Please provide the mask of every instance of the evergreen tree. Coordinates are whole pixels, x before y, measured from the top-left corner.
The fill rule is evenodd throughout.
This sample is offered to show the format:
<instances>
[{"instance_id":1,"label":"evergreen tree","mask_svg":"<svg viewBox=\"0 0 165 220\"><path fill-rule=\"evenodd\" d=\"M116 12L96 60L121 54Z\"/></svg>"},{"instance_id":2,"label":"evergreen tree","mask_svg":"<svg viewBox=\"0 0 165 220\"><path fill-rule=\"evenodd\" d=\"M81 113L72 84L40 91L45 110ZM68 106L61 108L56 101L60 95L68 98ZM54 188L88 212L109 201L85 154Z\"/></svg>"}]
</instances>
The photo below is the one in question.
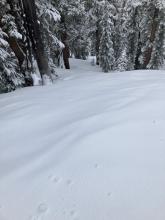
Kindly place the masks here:
<instances>
[{"instance_id":1,"label":"evergreen tree","mask_svg":"<svg viewBox=\"0 0 165 220\"><path fill-rule=\"evenodd\" d=\"M99 52L100 47L100 43L102 28L102 24L101 24L103 13L104 15L104 8L105 2L102 0L92 0L91 4L91 8L89 12L90 16L91 24L91 38L94 44L93 49L93 51L96 56L96 64L99 65L100 63L99 59L100 57L100 50Z\"/></svg>"},{"instance_id":2,"label":"evergreen tree","mask_svg":"<svg viewBox=\"0 0 165 220\"><path fill-rule=\"evenodd\" d=\"M59 24L59 31L61 39L62 42L65 46L63 50L63 56L65 68L68 69L70 68L69 59L69 58L71 56L71 52L76 58L85 58L88 54L88 45L89 45L87 37L87 29L88 21L87 23L88 18L86 15L85 7L84 5L84 1L80 0L75 1L73 0L61 0L59 1L55 1L55 4L61 16L61 21Z\"/></svg>"},{"instance_id":3,"label":"evergreen tree","mask_svg":"<svg viewBox=\"0 0 165 220\"><path fill-rule=\"evenodd\" d=\"M59 58L60 52L64 46L59 40L57 37L57 25L60 20L60 15L59 13L53 5L51 1L39 0L37 0L36 5L37 5L38 15L39 20L41 25L42 35L43 42L47 57L48 57L48 61L51 72L53 72L55 69L56 60Z\"/></svg>"},{"instance_id":4,"label":"evergreen tree","mask_svg":"<svg viewBox=\"0 0 165 220\"><path fill-rule=\"evenodd\" d=\"M0 47L1 51L6 51L5 58L1 56L1 82L3 77L3 87L10 88L9 90L17 88L19 86L28 86L33 84L32 75L35 70L33 69L36 59L42 77L43 83L48 79L52 78L52 74L55 68L54 62L56 54L55 55L54 51L60 51L62 46L61 42L57 39L56 34L55 23L60 19L60 15L50 2L41 0L32 0L28 1L22 0L2 0L0 3L0 8L2 8L0 15L0 26L2 34L1 33L1 38L4 43L4 36L7 43L5 48L3 43ZM5 78L4 70L3 73L4 66L8 66L11 71L11 74L6 75L6 81ZM10 60L10 65L6 63ZM7 84L13 84L11 86ZM11 67L13 64L13 68Z\"/></svg>"},{"instance_id":5,"label":"evergreen tree","mask_svg":"<svg viewBox=\"0 0 165 220\"><path fill-rule=\"evenodd\" d=\"M154 44L153 42L153 47L150 61L148 65L147 64L147 68L152 69L158 69L163 66L164 59L165 45L165 11L161 4L158 4L157 7L159 7L158 27L155 37Z\"/></svg>"},{"instance_id":6,"label":"evergreen tree","mask_svg":"<svg viewBox=\"0 0 165 220\"><path fill-rule=\"evenodd\" d=\"M104 14L102 19L102 23L103 29L101 38L100 43L100 51L99 49L100 55L100 65L102 68L104 72L108 72L114 69L115 55L114 51L113 38L114 29L113 14L114 6L105 1L104 6Z\"/></svg>"},{"instance_id":7,"label":"evergreen tree","mask_svg":"<svg viewBox=\"0 0 165 220\"><path fill-rule=\"evenodd\" d=\"M22 74L19 72L17 60L8 43L7 40L8 37L6 33L3 32L1 28L0 29L0 93L7 92L14 90L18 87L21 87L25 82Z\"/></svg>"},{"instance_id":8,"label":"evergreen tree","mask_svg":"<svg viewBox=\"0 0 165 220\"><path fill-rule=\"evenodd\" d=\"M18 43L18 41L22 39L22 35L19 33L16 25L15 20L11 13L11 10L10 5L8 5L6 0L4 0L0 2L0 8L2 9L0 12L0 93L14 90L18 87L25 85L26 85L25 78L25 77L22 73L20 67L22 61L21 60L21 55L24 53Z\"/></svg>"}]
</instances>

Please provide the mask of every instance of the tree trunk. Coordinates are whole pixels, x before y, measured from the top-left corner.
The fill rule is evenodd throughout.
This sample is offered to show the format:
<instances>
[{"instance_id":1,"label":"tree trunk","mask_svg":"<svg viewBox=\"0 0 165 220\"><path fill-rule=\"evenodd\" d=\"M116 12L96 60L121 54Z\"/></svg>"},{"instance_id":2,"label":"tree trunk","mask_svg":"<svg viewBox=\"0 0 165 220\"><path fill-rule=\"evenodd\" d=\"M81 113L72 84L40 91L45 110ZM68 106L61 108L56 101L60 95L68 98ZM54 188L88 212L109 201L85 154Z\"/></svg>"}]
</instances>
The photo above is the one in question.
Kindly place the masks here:
<instances>
[{"instance_id":1,"label":"tree trunk","mask_svg":"<svg viewBox=\"0 0 165 220\"><path fill-rule=\"evenodd\" d=\"M153 44L155 40L157 28L158 28L158 23L157 19L159 14L159 9L155 8L154 10L154 14L152 24L150 36L150 42L151 46L147 48L146 52L145 50L144 60L144 64L143 68L146 69L151 59L153 48Z\"/></svg>"},{"instance_id":2,"label":"tree trunk","mask_svg":"<svg viewBox=\"0 0 165 220\"><path fill-rule=\"evenodd\" d=\"M25 59L25 57L24 53L22 49L19 45L16 39L12 37L9 37L8 40L8 42L10 46L18 60L20 68L21 68L23 63Z\"/></svg>"},{"instance_id":3,"label":"tree trunk","mask_svg":"<svg viewBox=\"0 0 165 220\"><path fill-rule=\"evenodd\" d=\"M62 38L62 42L65 46L63 49L63 55L64 65L66 69L70 69L70 65L69 61L70 53L69 47L67 43L67 33L65 32L66 33L62 33L61 40Z\"/></svg>"},{"instance_id":4,"label":"tree trunk","mask_svg":"<svg viewBox=\"0 0 165 220\"><path fill-rule=\"evenodd\" d=\"M135 63L134 66L135 70L137 70L141 68L141 64L140 63L139 58L141 54L141 46L140 37L140 33L139 31L138 38L138 42L137 51L135 59Z\"/></svg>"},{"instance_id":5,"label":"tree trunk","mask_svg":"<svg viewBox=\"0 0 165 220\"><path fill-rule=\"evenodd\" d=\"M100 43L100 35L99 31L100 33L99 28L97 24L97 29L95 35L96 33L96 65L99 65L99 57Z\"/></svg>"},{"instance_id":6,"label":"tree trunk","mask_svg":"<svg viewBox=\"0 0 165 220\"><path fill-rule=\"evenodd\" d=\"M43 41L41 35L40 26L37 15L36 10L35 0L22 0L24 11L26 18L27 26L29 33L30 37L29 35L31 41L33 50L37 61L38 67L42 78L43 80L43 76L46 75L51 79L51 75L48 63L48 61L47 57L45 53Z\"/></svg>"}]
</instances>

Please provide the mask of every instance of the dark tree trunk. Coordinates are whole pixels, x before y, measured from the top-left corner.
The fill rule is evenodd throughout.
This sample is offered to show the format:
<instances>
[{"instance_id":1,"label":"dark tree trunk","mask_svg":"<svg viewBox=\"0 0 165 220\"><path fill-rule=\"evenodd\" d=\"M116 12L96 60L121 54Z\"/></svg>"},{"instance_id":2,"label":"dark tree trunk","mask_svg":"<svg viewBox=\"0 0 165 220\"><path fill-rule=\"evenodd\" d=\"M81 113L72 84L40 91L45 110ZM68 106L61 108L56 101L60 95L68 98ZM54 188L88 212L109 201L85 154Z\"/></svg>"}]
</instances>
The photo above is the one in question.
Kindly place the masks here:
<instances>
[{"instance_id":1,"label":"dark tree trunk","mask_svg":"<svg viewBox=\"0 0 165 220\"><path fill-rule=\"evenodd\" d=\"M96 65L99 65L99 57L100 43L100 34L99 27L98 27L95 34L96 34ZM97 26L98 26L98 25L97 24Z\"/></svg>"},{"instance_id":2,"label":"dark tree trunk","mask_svg":"<svg viewBox=\"0 0 165 220\"><path fill-rule=\"evenodd\" d=\"M137 51L135 59L135 65L134 66L136 70L141 68L141 64L140 63L139 58L141 54L141 45L142 47L140 40L140 33L139 31L138 40L138 44Z\"/></svg>"},{"instance_id":3,"label":"dark tree trunk","mask_svg":"<svg viewBox=\"0 0 165 220\"><path fill-rule=\"evenodd\" d=\"M154 10L154 14L153 17L151 30L150 37L150 42L152 46L148 47L146 51L145 52L144 60L144 64L143 68L146 69L151 59L153 48L153 44L155 40L157 30L158 26L159 22L158 24L159 9L155 8Z\"/></svg>"},{"instance_id":4,"label":"dark tree trunk","mask_svg":"<svg viewBox=\"0 0 165 220\"><path fill-rule=\"evenodd\" d=\"M21 68L23 63L25 59L25 56L23 51L16 39L12 37L9 37L8 40L8 42L10 46L18 60L20 68Z\"/></svg>"},{"instance_id":5,"label":"dark tree trunk","mask_svg":"<svg viewBox=\"0 0 165 220\"><path fill-rule=\"evenodd\" d=\"M65 32L64 34L63 32L61 38L63 43L65 46L63 50L63 56L64 64L66 69L70 69L70 65L69 61L70 53L69 47L67 43L67 33Z\"/></svg>"},{"instance_id":6,"label":"dark tree trunk","mask_svg":"<svg viewBox=\"0 0 165 220\"><path fill-rule=\"evenodd\" d=\"M74 53L76 59L81 59L82 57L80 51L81 50L75 50Z\"/></svg>"},{"instance_id":7,"label":"dark tree trunk","mask_svg":"<svg viewBox=\"0 0 165 220\"><path fill-rule=\"evenodd\" d=\"M14 37L10 36L8 32L6 31L7 35L8 33L8 38L7 40L10 46L18 60L20 68L21 68L23 63L25 59L25 55L22 47L23 43L22 41L21 43L21 39L18 43L18 40ZM21 32L21 26L19 21L20 19L19 15L18 10L15 10L15 2L12 0L7 0L7 2L10 6L10 14L14 16L15 20L15 21L17 25L18 30Z\"/></svg>"},{"instance_id":8,"label":"dark tree trunk","mask_svg":"<svg viewBox=\"0 0 165 220\"><path fill-rule=\"evenodd\" d=\"M22 0L19 0L19 5L21 10L20 11L20 15L22 19L24 28L26 33L24 37L24 43L25 41L24 46L25 44L24 49L24 51L26 55L26 67L28 71L29 69L32 73L34 71L33 66L33 56L32 49L30 41L30 36L28 28L26 19L24 15L24 8L22 2Z\"/></svg>"},{"instance_id":9,"label":"dark tree trunk","mask_svg":"<svg viewBox=\"0 0 165 220\"><path fill-rule=\"evenodd\" d=\"M51 78L50 70L49 69L48 61L47 57L45 53L43 41L41 35L40 26L37 15L36 10L35 0L22 0L24 11L26 18L26 24L28 29L29 35L32 45L32 46L36 59L42 79L44 75L50 76L48 77Z\"/></svg>"}]
</instances>

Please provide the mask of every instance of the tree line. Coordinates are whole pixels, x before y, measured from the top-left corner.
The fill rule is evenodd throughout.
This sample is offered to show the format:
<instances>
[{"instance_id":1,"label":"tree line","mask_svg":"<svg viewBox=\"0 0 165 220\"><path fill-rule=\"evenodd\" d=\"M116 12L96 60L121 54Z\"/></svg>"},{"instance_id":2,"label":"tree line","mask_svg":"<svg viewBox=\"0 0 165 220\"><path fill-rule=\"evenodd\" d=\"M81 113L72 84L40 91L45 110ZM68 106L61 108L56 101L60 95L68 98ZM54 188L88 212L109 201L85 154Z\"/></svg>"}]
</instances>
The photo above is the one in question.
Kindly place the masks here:
<instances>
[{"instance_id":1,"label":"tree line","mask_svg":"<svg viewBox=\"0 0 165 220\"><path fill-rule=\"evenodd\" d=\"M12 91L19 87L30 86L35 85L35 75L38 70L40 77L39 83L44 84L57 80L56 67L64 65L65 69L70 69L69 57L73 57L86 60L89 55L96 56L96 65L100 66L104 72L117 71L123 71L141 69L158 69L162 67L164 61L165 55L165 3L161 0L63 0L1 0L0 5L1 10L0 13L0 93Z\"/></svg>"}]
</instances>

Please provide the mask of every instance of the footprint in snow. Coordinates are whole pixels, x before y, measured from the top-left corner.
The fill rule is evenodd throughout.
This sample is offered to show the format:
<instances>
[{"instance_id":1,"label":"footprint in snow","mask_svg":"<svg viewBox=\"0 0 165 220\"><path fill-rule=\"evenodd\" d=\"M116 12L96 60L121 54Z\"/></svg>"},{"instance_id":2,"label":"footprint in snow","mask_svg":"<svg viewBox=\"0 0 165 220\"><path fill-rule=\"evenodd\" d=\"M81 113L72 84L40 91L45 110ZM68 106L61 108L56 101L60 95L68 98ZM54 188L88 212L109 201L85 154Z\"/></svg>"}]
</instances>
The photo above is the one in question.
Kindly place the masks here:
<instances>
[{"instance_id":1,"label":"footprint in snow","mask_svg":"<svg viewBox=\"0 0 165 220\"><path fill-rule=\"evenodd\" d=\"M46 203L40 203L37 208L36 213L35 215L29 216L29 220L43 220L44 215L48 212L48 207Z\"/></svg>"},{"instance_id":2,"label":"footprint in snow","mask_svg":"<svg viewBox=\"0 0 165 220\"><path fill-rule=\"evenodd\" d=\"M48 207L47 204L43 203L39 204L39 205L37 209L37 211L39 214L43 214L47 212L48 211Z\"/></svg>"},{"instance_id":3,"label":"footprint in snow","mask_svg":"<svg viewBox=\"0 0 165 220\"><path fill-rule=\"evenodd\" d=\"M95 163L97 164L94 164L94 168L97 169L99 168L99 164Z\"/></svg>"},{"instance_id":4,"label":"footprint in snow","mask_svg":"<svg viewBox=\"0 0 165 220\"><path fill-rule=\"evenodd\" d=\"M76 215L76 211L75 210L71 210L70 212L70 216L75 216Z\"/></svg>"},{"instance_id":5,"label":"footprint in snow","mask_svg":"<svg viewBox=\"0 0 165 220\"><path fill-rule=\"evenodd\" d=\"M60 178L56 177L55 177L51 180L55 183L58 183L62 180Z\"/></svg>"},{"instance_id":6,"label":"footprint in snow","mask_svg":"<svg viewBox=\"0 0 165 220\"><path fill-rule=\"evenodd\" d=\"M112 192L108 192L107 195L109 197L111 197L112 196Z\"/></svg>"},{"instance_id":7,"label":"footprint in snow","mask_svg":"<svg viewBox=\"0 0 165 220\"><path fill-rule=\"evenodd\" d=\"M29 220L40 220L39 216L31 216L30 215Z\"/></svg>"},{"instance_id":8,"label":"footprint in snow","mask_svg":"<svg viewBox=\"0 0 165 220\"><path fill-rule=\"evenodd\" d=\"M70 186L73 184L73 181L69 179L66 181L66 183L69 187Z\"/></svg>"},{"instance_id":9,"label":"footprint in snow","mask_svg":"<svg viewBox=\"0 0 165 220\"><path fill-rule=\"evenodd\" d=\"M53 175L51 175L48 177L52 182L57 183L59 183L61 180L62 179Z\"/></svg>"}]
</instances>

